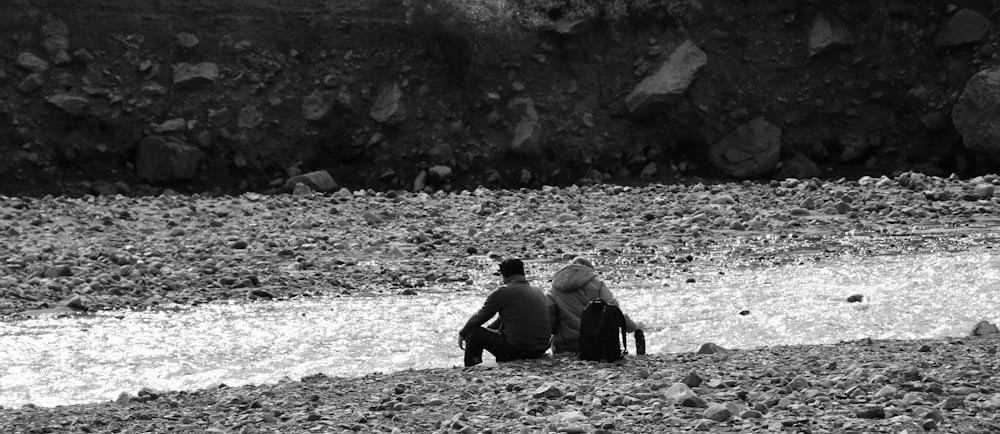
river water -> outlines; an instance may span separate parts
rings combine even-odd
[[[122,392],[135,393],[141,389],[186,390],[224,384],[266,383],[318,373],[346,376],[411,369],[458,366],[462,360],[455,333],[482,301],[495,278],[484,271],[475,275],[479,288],[404,296],[317,298],[275,302],[215,304],[172,311],[107,312],[84,318],[42,318],[0,323],[0,406],[16,406],[28,403],[45,406],[113,400]],[[897,255],[858,257],[846,255],[818,260],[810,256],[768,264],[717,266],[666,273],[660,265],[636,265],[604,276],[627,312],[646,328],[649,353],[691,351],[710,341],[729,348],[811,343],[830,343],[867,337],[901,339],[965,336],[978,320],[1000,321],[1000,257],[987,247],[956,252],[912,252]],[[854,293],[866,296],[863,303],[847,303],[846,298]],[[556,264],[528,266],[550,274]],[[547,286],[543,278],[536,285]]]

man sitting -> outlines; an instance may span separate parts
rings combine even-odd
[[[473,366],[482,363],[482,353],[484,349],[495,355],[497,363],[521,359],[537,358],[545,353],[549,347],[550,329],[546,298],[541,289],[531,286],[526,278],[522,261],[514,258],[502,262],[499,267],[503,280],[503,285],[489,294],[483,305],[467,322],[459,333],[459,347],[465,351],[464,360],[465,366]],[[497,313],[500,318],[488,328],[480,327]]]

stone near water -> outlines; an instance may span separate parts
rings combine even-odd
[[[710,406],[703,412],[702,417],[706,419],[712,420],[718,422],[724,422],[728,420],[732,417],[732,411],[724,405],[714,404]]]
[[[288,179],[285,183],[285,188],[294,189],[296,185],[303,184],[312,189],[323,192],[328,192],[332,191],[338,187],[332,176],[325,169],[311,172],[294,176]]]
[[[987,321],[983,320],[976,324],[971,332],[971,336],[983,336],[992,335],[1000,333],[1000,329],[995,325]]]
[[[846,301],[850,303],[858,303],[863,301],[864,300],[864,296],[860,294],[854,294],[847,297]]]
[[[712,343],[705,343],[698,349],[698,354],[727,354],[731,351],[716,344]]]
[[[68,276],[72,276],[72,270],[70,266],[66,265],[57,265],[46,268],[43,273],[43,277],[50,278],[64,277]]]

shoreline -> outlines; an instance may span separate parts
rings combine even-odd
[[[397,432],[659,432],[667,431],[766,432],[794,430],[816,432],[888,432],[938,430],[945,432],[993,432],[1000,427],[1000,380],[997,376],[997,338],[972,337],[907,341],[865,339],[834,344],[767,347],[710,354],[688,353],[631,357],[613,364],[553,358],[506,363],[493,367],[416,370],[348,378],[318,375],[266,385],[226,386],[190,391],[143,391],[115,402],[53,407],[27,406],[0,410],[0,425],[12,432],[164,432],[182,430],[205,432],[305,432],[328,431]]]

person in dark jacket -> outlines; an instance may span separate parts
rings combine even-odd
[[[499,267],[503,280],[503,285],[489,294],[483,305],[467,322],[459,333],[459,347],[465,351],[464,358],[465,366],[473,366],[482,363],[482,353],[484,349],[496,357],[497,363],[521,359],[537,358],[548,350],[550,338],[550,327],[546,297],[542,290],[529,284],[526,278],[522,261],[514,258],[502,262]],[[497,313],[500,317],[489,327],[481,327]]]
[[[579,339],[582,313],[590,301],[599,298],[612,305],[618,306],[618,302],[604,282],[599,279],[591,261],[582,257],[576,257],[571,264],[561,269],[554,275],[551,288],[546,293],[549,305],[549,315],[552,328],[552,343],[553,354],[579,352]],[[626,331],[632,333],[641,328],[626,314]]]

